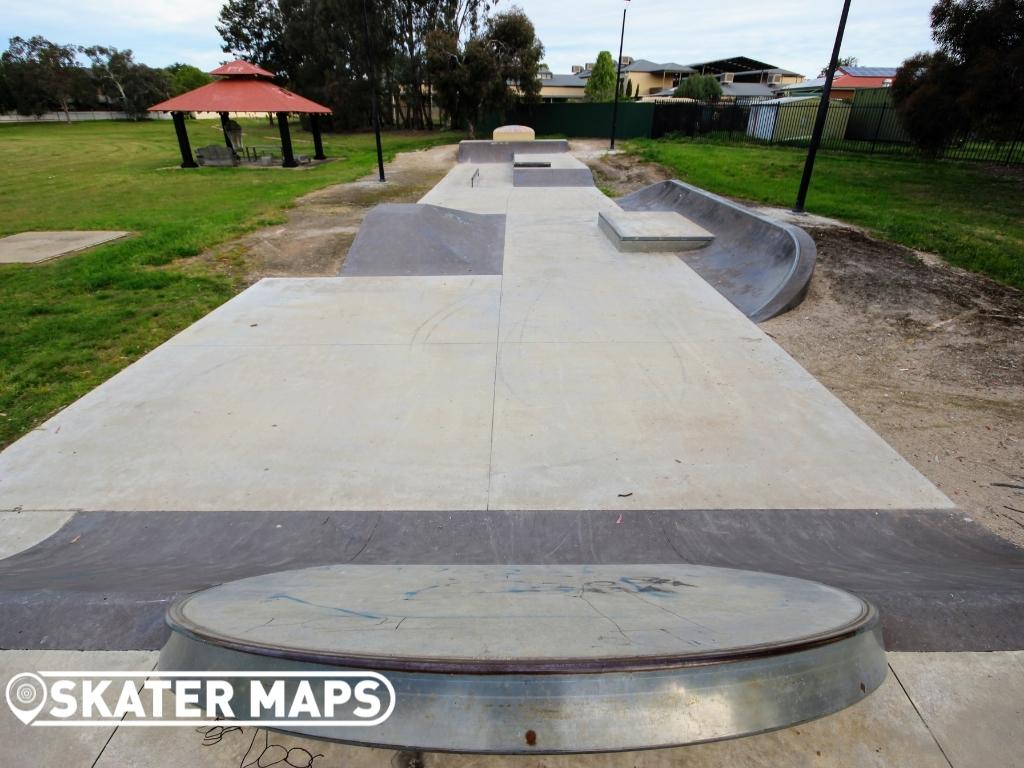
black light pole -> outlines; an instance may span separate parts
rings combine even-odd
[[[386,182],[385,175],[381,141],[379,109],[377,95],[375,66],[371,48],[367,8],[367,0],[362,0],[362,6],[364,33],[364,38],[367,59],[370,71],[372,120],[374,129],[380,182]]]
[[[623,9],[622,24],[620,35],[620,45],[617,65],[615,90],[612,119],[610,149],[615,150],[617,111],[619,99],[619,89],[621,73],[624,33],[627,9],[629,0],[627,0]]]
[[[835,72],[838,65],[839,56],[850,8],[851,0],[844,0],[844,5],[830,62],[827,71],[821,99],[819,106],[797,198],[793,211],[797,213],[804,213],[806,198],[812,175],[817,152],[822,138],[830,102],[830,96]]]

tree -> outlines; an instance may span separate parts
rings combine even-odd
[[[680,82],[673,95],[678,98],[689,98],[704,102],[715,102],[721,97],[723,91],[720,82],[712,75],[691,75]]]
[[[521,10],[513,8],[487,20],[483,35],[471,36],[461,47],[457,35],[444,30],[433,30],[427,36],[427,66],[441,106],[451,117],[453,125],[468,124],[471,136],[485,111],[505,111],[516,103],[534,101],[538,98],[541,86],[537,75],[544,48],[537,38],[533,25]]]
[[[544,46],[536,35],[535,27],[525,13],[516,6],[507,11],[488,18],[484,37],[493,53],[498,71],[498,79],[495,83],[496,106],[508,108],[515,102],[534,102],[538,99],[541,87],[538,76],[540,63],[544,53]]]
[[[212,82],[213,78],[195,66],[182,63],[175,63],[166,68],[170,76],[170,91],[172,96],[176,96]]]
[[[26,40],[20,37],[10,38],[8,50],[0,56],[7,88],[16,109],[23,114],[41,114],[52,107],[63,110],[70,124],[70,109],[75,94],[81,83],[81,71],[76,62],[76,47],[72,45],[58,45],[38,35]]]
[[[134,61],[132,50],[101,46],[90,46],[80,50],[92,61],[92,70],[97,83],[112,102],[118,103],[128,116],[137,119],[145,117],[147,107],[170,96],[171,77],[168,71],[149,67]]]
[[[282,52],[285,21],[277,0],[228,0],[221,9],[216,27],[224,42],[222,50],[227,53],[278,73],[285,67]]]
[[[617,69],[609,51],[601,51],[598,55],[596,61],[585,86],[584,91],[585,99],[590,102],[609,102],[614,100],[617,77]]]
[[[905,61],[898,70],[891,91],[895,106],[915,144],[927,152],[937,153],[958,135],[973,133],[995,141],[1011,140],[1024,126],[1024,0],[939,0],[931,10],[932,36],[938,47],[936,52],[918,54]]]
[[[859,62],[859,58],[852,56],[842,57],[838,58],[837,68],[843,68],[856,67]],[[828,65],[827,67],[822,68],[818,76],[819,78],[823,78],[827,76]]]

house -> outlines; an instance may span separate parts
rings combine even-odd
[[[729,58],[695,63],[688,65],[699,74],[709,74],[715,76],[723,85],[735,83],[756,84],[765,85],[774,91],[785,85],[798,83],[804,80],[804,75],[760,61],[741,56]]]
[[[630,93],[645,96],[678,86],[681,79],[694,73],[690,67],[672,62],[658,63],[644,59],[634,59],[628,56],[623,56],[621,64],[621,80]],[[543,67],[539,74],[541,85],[541,100],[547,102],[582,101],[587,80],[593,67],[593,63],[588,63],[584,66],[574,65],[570,74],[556,74]]]
[[[898,69],[894,67],[839,67],[833,81],[831,98],[851,101],[859,90],[890,87]],[[821,94],[826,79],[822,77],[798,83],[784,85],[780,90],[791,96]]]
[[[624,56],[621,61],[623,86],[630,94],[646,100],[658,100],[671,97],[681,81],[694,74],[711,74],[722,84],[723,100],[738,103],[744,103],[777,96],[783,86],[803,82],[803,75],[746,57],[737,57],[684,65],[673,62],[660,63]],[[542,101],[584,101],[584,90],[594,64],[589,63],[583,66],[573,66],[570,74],[553,74],[544,68],[539,76],[542,84],[541,97]]]

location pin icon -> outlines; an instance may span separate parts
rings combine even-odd
[[[46,686],[42,678],[32,673],[21,673],[10,680],[6,688],[6,700],[12,712],[22,723],[27,725],[39,714],[46,702],[47,696]]]

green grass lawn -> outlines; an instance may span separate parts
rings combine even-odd
[[[176,269],[174,262],[255,227],[281,221],[284,209],[298,196],[324,186],[353,180],[370,172],[376,163],[373,134],[325,135],[325,152],[336,161],[296,170],[228,168],[179,169],[180,157],[171,121],[143,123],[109,122],[0,126],[0,236],[28,230],[93,229],[131,230],[132,238],[38,265],[0,265],[0,446],[5,445],[230,297],[239,287],[228,275]],[[456,133],[386,133],[383,140],[386,155],[458,140]],[[189,121],[192,147],[223,142],[217,121]],[[277,128],[253,120],[245,125],[248,144],[276,143]],[[292,127],[296,153],[312,154],[312,137]]]
[[[968,163],[938,162],[848,154],[820,153],[807,202],[808,212],[833,217],[867,228],[878,235],[915,249],[937,253],[952,263],[1024,289],[1024,175],[1018,169],[999,169]],[[793,206],[802,171],[806,151],[779,147],[725,146],[681,139],[629,141],[626,148],[645,160],[667,165],[680,179],[723,195],[781,206]]]

